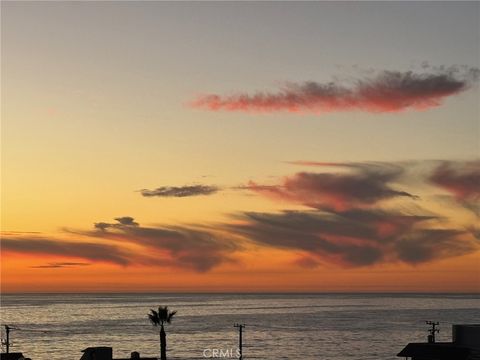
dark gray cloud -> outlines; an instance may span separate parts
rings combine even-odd
[[[412,177],[412,173],[406,176],[403,175],[413,168],[417,168],[415,172],[415,180],[421,180],[434,185],[447,191],[461,204],[473,210],[480,210],[480,160],[462,161],[415,161],[391,163],[379,162],[340,162],[336,163],[311,161],[290,161],[286,163],[303,166],[323,168],[336,168],[349,170],[355,174],[367,174],[366,179],[370,178],[377,179],[386,183],[401,179],[401,177]]]
[[[479,249],[475,244],[461,240],[467,232],[453,229],[422,229],[405,235],[396,241],[394,245],[397,257],[402,261],[414,264],[425,262],[438,258],[447,258],[470,253]]]
[[[191,185],[189,186],[165,186],[157,188],[153,190],[144,189],[140,191],[143,197],[187,197],[203,195],[211,195],[216,193],[221,190],[218,186],[204,185]]]
[[[373,163],[331,164],[319,163],[323,166],[342,166],[347,167],[349,171],[333,173],[301,172],[289,177],[285,177],[279,185],[262,185],[250,182],[247,187],[253,191],[276,199],[303,204],[308,206],[339,210],[375,205],[378,201],[401,197],[417,198],[416,196],[404,191],[394,189],[391,184],[404,173],[403,167],[395,164]]]
[[[151,257],[144,260],[151,264],[173,266],[191,269],[200,272],[205,272],[225,262],[233,262],[232,253],[239,250],[239,245],[227,236],[220,237],[212,232],[184,226],[156,227],[149,227],[141,226],[128,216],[129,220],[125,224],[120,222],[123,218],[117,218],[117,223],[108,223],[102,222],[93,224],[100,231],[86,233],[86,235],[141,245],[149,249]],[[155,258],[152,252],[160,252],[165,256]]]
[[[94,223],[94,227],[97,229],[104,231],[109,228],[121,228],[127,226],[136,226],[140,225],[136,222],[135,223],[134,218],[133,218],[129,216],[126,216],[122,217],[118,217],[114,219],[118,222],[116,223],[110,223],[102,222]]]
[[[245,93],[239,93],[224,96],[216,94],[202,95],[192,102],[191,106],[214,111],[226,110],[231,111],[260,112],[264,113],[279,112],[306,113],[306,112],[321,113],[358,110],[374,113],[397,112],[409,109],[422,110],[440,106],[445,98],[456,95],[468,89],[479,79],[479,69],[464,66],[438,67],[426,66],[420,72],[406,71],[387,71],[375,72],[346,84],[337,80],[327,83],[321,83],[310,81],[299,83],[289,83],[276,92],[258,92],[252,95]]]
[[[80,258],[94,262],[107,262],[122,265],[142,265],[183,268],[199,272],[206,272],[223,263],[236,262],[232,255],[242,247],[228,235],[220,236],[218,232],[182,226],[159,227],[161,226],[150,227],[140,226],[131,216],[118,217],[114,223],[100,222],[94,224],[95,231],[68,231],[72,234],[100,239],[105,243],[87,242],[74,242],[60,239],[30,238],[21,237],[9,238],[2,238],[2,250],[20,253],[50,255],[74,258]],[[76,266],[81,266],[79,262],[54,262],[45,265],[33,266],[37,268],[58,268]],[[132,250],[130,245],[140,245],[143,249]]]
[[[421,227],[435,218],[431,216],[416,216],[376,210],[362,210],[356,209],[344,212],[308,211],[286,211],[279,213],[246,213],[240,216],[235,224],[226,225],[229,229],[261,245],[303,252],[307,255],[304,260],[299,261],[299,266],[313,266],[323,260],[346,266],[361,266],[384,262],[399,261],[414,264],[469,253],[478,250],[478,246],[473,243],[469,232],[451,229],[430,229]]]
[[[123,217],[118,217],[114,219],[119,223],[119,224],[127,226],[136,226],[140,225],[138,223],[133,220],[135,219],[129,216],[125,216]]]
[[[395,206],[395,203],[383,204],[383,200],[398,198],[415,199],[415,195],[401,189],[401,184],[410,183],[414,174],[414,182],[425,182],[449,191],[460,204],[476,202],[479,194],[479,161],[449,162],[430,161],[401,163],[348,163],[294,162],[301,166],[330,167],[324,172],[300,172],[275,185],[260,185],[252,183],[239,189],[247,189],[285,201],[301,204],[310,207],[308,211],[285,211],[278,213],[244,212],[227,224],[212,224],[177,226],[143,226],[129,216],[116,217],[113,222],[98,222],[94,224],[95,230],[75,233],[79,235],[97,238],[99,242],[76,242],[43,238],[34,234],[9,232],[2,242],[2,250],[36,254],[56,255],[95,262],[107,262],[122,265],[136,264],[178,268],[202,272],[208,271],[222,264],[236,262],[235,253],[245,250],[244,244],[251,242],[262,246],[290,250],[299,257],[294,264],[307,268],[330,262],[343,266],[361,266],[389,262],[402,262],[416,264],[478,251],[480,244],[478,226],[465,224],[463,228],[445,228],[448,220],[431,213],[427,215],[416,203],[404,201],[399,205],[421,215],[407,214],[398,210],[385,210],[383,205]],[[50,263],[39,267],[61,267],[60,263]]]
[[[480,175],[480,162],[441,162],[437,161],[390,163],[375,162],[359,163],[335,163],[308,161],[290,162],[296,165],[324,168],[329,168],[327,172],[301,172],[285,178],[278,185],[249,184],[249,189],[277,200],[301,204],[316,210],[304,211],[286,211],[279,213],[244,213],[231,230],[237,232],[259,244],[304,252],[297,265],[306,267],[314,266],[324,260],[351,266],[365,265],[383,262],[399,261],[414,264],[478,251],[478,242],[474,240],[478,231],[470,229],[446,229],[439,225],[446,220],[434,215],[406,215],[394,210],[386,211],[381,209],[381,201],[401,197],[417,199],[415,195],[397,188],[401,183],[420,182],[432,183],[450,191],[458,200],[472,208],[474,202],[479,199]]]
[[[97,222],[99,223],[94,223],[94,227],[100,230],[105,230],[110,227],[112,227],[113,224],[102,222]]]
[[[118,247],[110,244],[106,244],[86,242],[75,242],[56,239],[47,239],[39,237],[23,237],[13,238],[7,237],[1,239],[2,251],[8,251],[21,253],[34,254],[51,255],[75,258],[80,258],[94,262],[104,262],[122,265],[127,265],[131,262],[129,253]]]

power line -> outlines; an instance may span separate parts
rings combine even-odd
[[[15,326],[4,325],[5,329],[8,326],[9,330],[12,330],[26,332],[30,332],[49,333],[58,333],[65,332],[65,330],[54,330],[40,329],[36,329],[20,327]]]

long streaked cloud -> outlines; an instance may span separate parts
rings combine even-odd
[[[116,218],[116,223],[99,222],[94,224],[96,231],[83,233],[85,235],[139,245],[145,248],[150,254],[150,258],[142,260],[150,265],[171,266],[190,269],[199,272],[205,272],[225,262],[234,262],[232,254],[241,247],[229,237],[222,237],[212,231],[208,231],[185,226],[165,226],[147,227],[139,225],[130,217]],[[158,256],[153,256],[155,252]]]
[[[115,218],[115,222],[98,222],[94,224],[94,230],[88,231],[76,231],[65,229],[69,235],[76,235],[83,238],[88,238],[87,242],[74,242],[63,238],[53,239],[19,236],[1,238],[2,250],[16,253],[36,255],[57,256],[61,258],[82,259],[87,260],[92,263],[103,262],[125,266],[142,265],[160,267],[180,268],[197,272],[206,272],[222,264],[238,262],[232,254],[241,249],[241,245],[227,234],[220,235],[219,231],[200,229],[190,226],[142,226],[129,216]],[[37,268],[62,268],[76,266],[81,266],[79,262],[59,261],[50,263],[33,267]]]
[[[189,197],[203,195],[211,195],[216,193],[221,190],[219,187],[210,185],[189,185],[187,186],[165,186],[159,187],[153,190],[145,189],[140,190],[141,194],[145,197]]]
[[[279,213],[245,213],[239,216],[236,223],[230,226],[231,230],[241,234],[248,239],[264,246],[281,248],[301,253],[294,264],[308,269],[325,263],[334,263],[344,266],[363,266],[381,263],[396,262],[415,264],[472,253],[479,250],[478,229],[472,226],[456,227],[440,216],[423,210],[408,200],[406,204],[418,215],[406,214],[394,207],[386,210],[382,201],[397,198],[414,201],[420,198],[402,189],[414,176],[414,182],[449,190],[458,204],[463,206],[465,201],[478,200],[478,189],[479,161],[442,162],[438,161],[385,163],[379,162],[358,162],[336,163],[309,161],[295,161],[291,164],[318,168],[317,172],[300,172],[284,178],[276,185],[265,185],[251,182],[247,187],[252,191],[278,201],[303,205],[311,209],[299,211],[283,211]]]
[[[396,256],[401,260],[405,262],[416,264],[440,258],[448,258],[471,253],[479,250],[478,245],[471,241],[466,241],[461,238],[471,237],[470,233],[466,231],[455,229],[422,229],[407,234],[396,241],[395,246]]]
[[[124,266],[131,263],[131,254],[126,250],[114,245],[92,242],[76,242],[60,239],[50,239],[39,237],[3,237],[1,240],[2,251],[6,251],[20,253],[36,255],[49,255],[72,258],[79,258],[95,262],[105,262]]]
[[[430,185],[428,193],[437,188],[441,200],[446,196],[441,193],[447,190],[452,194],[447,198],[461,206],[478,199],[478,161],[439,161],[394,163],[372,162],[357,162],[335,163],[307,161],[294,164],[309,167],[310,172],[299,172],[287,177],[273,185],[251,183],[238,189],[246,189],[282,202],[305,205],[306,210],[271,212],[244,212],[232,215],[227,222],[186,225],[142,225],[130,216],[117,217],[114,221],[95,223],[93,229],[86,231],[68,231],[70,237],[53,239],[30,233],[6,232],[2,241],[2,251],[58,257],[58,261],[36,266],[36,268],[66,268],[80,265],[80,259],[92,264],[100,262],[126,266],[137,265],[178,269],[202,273],[210,271],[224,264],[234,264],[242,257],[238,255],[255,245],[265,248],[285,249],[297,258],[292,262],[295,266],[310,268],[331,264],[350,267],[400,262],[413,265],[472,253],[480,249],[478,225],[467,223],[457,224],[449,218],[421,209],[416,197],[405,186]],[[436,193],[427,200],[439,198]],[[386,200],[403,199],[400,203]],[[72,234],[81,237],[72,241]]]
[[[297,265],[303,267],[314,267],[322,263],[335,263],[341,266],[363,266],[391,262],[402,262],[414,265],[430,261],[462,255],[478,251],[479,247],[468,231],[455,229],[433,228],[429,227],[428,222],[436,219],[430,216],[404,215],[400,213],[371,210],[357,210],[345,212],[330,212],[314,210],[304,211],[285,211],[278,213],[246,213],[238,217],[239,222],[229,225],[230,229],[261,245],[294,251],[304,254],[297,261]]]
[[[445,99],[463,92],[471,87],[479,79],[479,69],[462,66],[440,67],[425,67],[421,72],[405,71],[381,71],[370,77],[365,77],[354,80],[350,85],[337,81],[322,83],[311,81],[300,83],[289,83],[275,92],[258,92],[251,94],[241,92],[230,95],[209,94],[200,96],[190,104],[193,107],[205,109],[212,111],[235,111],[268,113],[275,112],[306,113],[323,113],[349,111],[363,111],[373,113],[401,112],[408,109],[423,110],[440,106]]]
[[[77,267],[88,266],[92,264],[90,263],[76,262],[50,262],[50,263],[43,265],[31,266],[31,268],[44,269],[49,269],[66,268]]]
[[[374,205],[380,201],[400,197],[416,198],[416,196],[402,190],[395,189],[391,184],[403,174],[404,168],[393,164],[369,163],[353,163],[349,164],[335,164],[331,166],[343,166],[348,167],[350,171],[333,173],[301,172],[284,178],[278,185],[265,185],[249,182],[247,188],[255,192],[275,199],[302,204],[318,208],[341,210]]]

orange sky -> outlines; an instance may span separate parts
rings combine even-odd
[[[236,3],[228,4],[148,2],[110,3],[2,2],[1,288],[2,292],[141,291],[359,291],[480,292],[480,252],[478,219],[480,212],[479,112],[478,3],[349,4],[356,12],[331,3]]]
[[[285,266],[282,260],[288,261],[288,254],[269,252],[268,257],[275,256],[276,261],[268,263],[252,260],[252,265],[232,268],[226,266],[206,274],[198,274],[180,271],[173,272],[160,268],[153,270],[149,267],[137,266],[124,268],[108,265],[97,265],[84,268],[59,269],[33,269],[29,266],[59,259],[40,259],[32,257],[10,255],[2,257],[2,292],[184,292],[365,292],[478,292],[478,284],[480,280],[478,269],[479,255],[475,254],[420,267],[400,266],[378,266],[367,269],[353,269],[345,270],[337,268],[304,270],[293,266]]]

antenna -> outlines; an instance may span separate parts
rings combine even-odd
[[[435,327],[439,325],[439,322],[426,321],[426,324],[432,326],[428,329],[429,333],[429,334],[427,338],[428,339],[428,343],[435,343],[435,334],[438,333],[439,333],[439,329],[438,329]]]
[[[239,360],[243,360],[243,349],[242,334],[244,327],[245,329],[245,324],[239,324],[235,323],[234,326],[234,327],[239,329]]]

